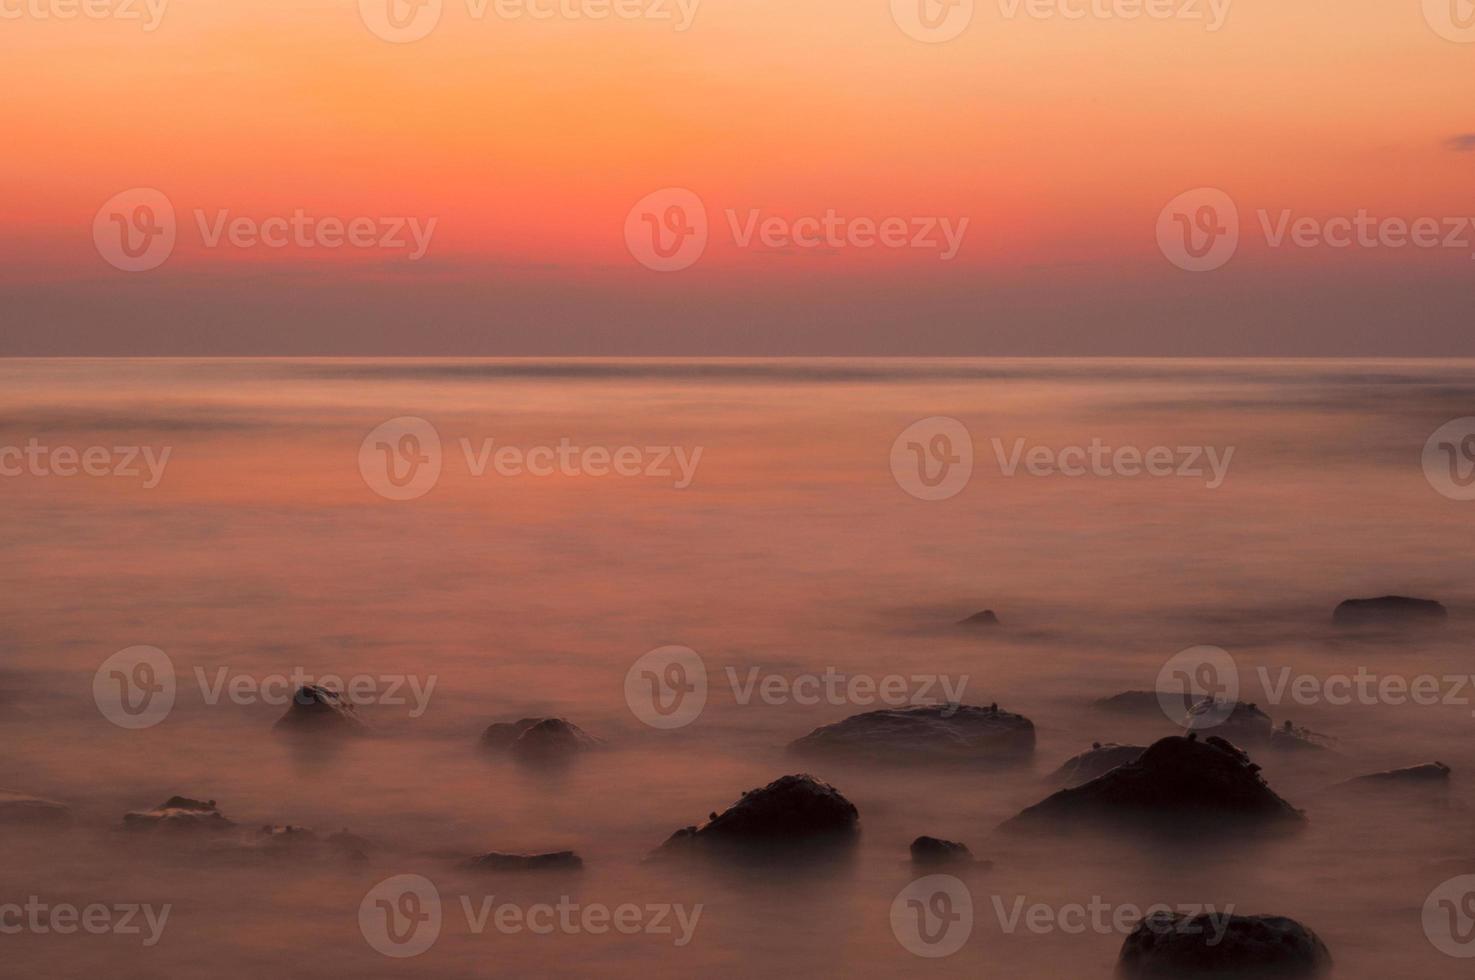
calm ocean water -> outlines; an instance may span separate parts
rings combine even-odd
[[[709,361],[0,361],[0,445],[49,454],[4,478],[0,787],[71,804],[76,824],[62,834],[7,830],[0,901],[171,905],[156,945],[131,935],[0,935],[0,973],[15,977],[506,976],[1109,976],[1123,935],[1113,928],[1030,928],[1007,920],[1018,906],[1201,904],[1293,916],[1316,929],[1332,950],[1339,978],[1466,975],[1426,937],[1422,909],[1432,888],[1475,869],[1470,773],[1475,770],[1475,688],[1437,704],[1276,702],[1261,680],[1282,676],[1468,677],[1475,669],[1475,505],[1437,494],[1420,462],[1427,439],[1449,420],[1475,414],[1475,365],[1467,362],[858,360]],[[1166,659],[1194,644],[1217,644],[1236,659],[1244,698],[1329,737],[1327,752],[1255,755],[1272,786],[1310,816],[1304,834],[1258,844],[1205,837],[1152,847],[1105,837],[1020,842],[994,833],[998,823],[1051,792],[1048,772],[1093,741],[1140,742],[1173,732],[1165,718],[1122,718],[1088,710],[1092,698],[1153,685]],[[793,680],[827,676],[940,678],[1035,721],[1039,742],[1034,767],[991,773],[803,765],[783,754],[788,740],[868,707],[844,698],[784,696]],[[809,768],[858,805],[864,833],[852,863],[826,871],[686,870],[641,862],[665,837],[776,777]],[[352,830],[376,843],[367,862],[218,862],[185,845],[161,849],[119,832],[121,816],[178,794],[212,800],[239,822]],[[914,877],[906,846],[919,833],[965,841],[994,869],[969,876],[973,931],[956,954],[917,957],[892,934],[891,902]],[[269,731],[282,709],[254,686],[293,674],[408,678],[398,695],[361,709],[378,734],[325,757],[300,753]],[[691,932],[509,931],[466,920],[490,895],[495,903],[702,907]],[[413,959],[381,956],[361,931],[360,902],[375,883],[395,874],[426,875],[444,900],[440,938]],[[640,655],[668,644],[695,649],[710,674],[705,710],[677,730],[646,726],[626,702],[625,676]],[[147,729],[116,726],[94,697],[94,673],[111,654],[140,644],[164,651],[178,680],[172,711]],[[610,744],[563,771],[535,772],[477,750],[486,724],[546,713],[566,717]],[[972,477],[941,501],[892,465],[894,441],[915,422],[941,417],[960,422],[972,443]],[[1330,628],[1330,611],[1343,598],[1394,593],[1438,598],[1451,609],[1446,629],[1405,639],[1353,643]],[[1405,799],[1349,803],[1324,789],[1346,776],[1440,759],[1456,771],[1447,807]],[[457,854],[569,848],[588,868],[570,878],[478,877],[457,869]],[[1172,451],[1171,474],[1051,473],[1025,461],[1092,448]],[[376,427],[407,416],[428,422],[440,444],[371,439]],[[62,476],[68,446],[112,474]],[[970,633],[951,624],[988,607],[1004,628]],[[414,500],[372,470],[380,452],[400,483],[429,482]],[[924,457],[940,448],[925,423],[918,444]],[[779,696],[743,695],[755,675]]]

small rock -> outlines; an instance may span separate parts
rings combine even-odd
[[[1218,913],[1195,916],[1159,911],[1143,919],[1125,939],[1119,957],[1120,973],[1131,980],[1192,980],[1199,977],[1212,977],[1216,980],[1278,978],[1285,980],[1318,976],[1331,966],[1331,955],[1316,933],[1295,920],[1277,916],[1227,916]]]
[[[996,627],[1001,625],[999,620],[994,611],[990,609],[975,614],[960,621],[957,625],[965,627]]]
[[[1436,625],[1444,622],[1448,615],[1445,607],[1438,601],[1397,596],[1385,596],[1380,598],[1347,600],[1338,605],[1333,614],[1333,623],[1342,626],[1389,626]]]
[[[584,866],[582,858],[574,851],[564,851],[536,854],[516,854],[497,852],[490,852],[472,859],[465,865],[469,870],[518,872],[528,871],[580,870]]]
[[[317,685],[308,684],[298,688],[287,711],[274,725],[274,731],[282,733],[312,735],[364,735],[367,730],[351,703],[339,692]]]
[[[1449,766],[1437,761],[1428,764],[1367,774],[1350,779],[1339,785],[1346,787],[1388,787],[1406,785],[1410,786],[1446,788],[1450,780],[1451,770]]]
[[[1027,760],[1035,749],[1035,728],[1028,718],[999,709],[996,704],[986,708],[962,705],[926,705],[866,712],[818,729],[790,744],[791,753],[812,757],[843,757],[860,761],[906,764],[924,762],[1011,763]]]
[[[565,760],[601,745],[601,741],[565,719],[549,717],[545,718],[525,718],[513,723],[493,723],[482,733],[481,744],[486,748],[507,752],[521,761],[535,763]]]
[[[50,800],[7,791],[0,791],[0,825],[58,826],[70,823],[72,818],[71,808],[65,804]]]
[[[1096,700],[1091,705],[1092,709],[1122,714],[1160,716],[1164,713],[1164,704],[1176,706],[1182,704],[1182,712],[1186,713],[1194,700],[1182,692],[1162,692],[1135,690],[1122,692],[1118,694]]]
[[[968,864],[974,863],[974,858],[970,850],[965,844],[927,836],[920,836],[910,844],[910,853],[913,864],[924,865]]]
[[[1253,703],[1235,702],[1231,703],[1217,698],[1205,698],[1196,702],[1190,707],[1184,726],[1192,731],[1211,732],[1233,742],[1255,744],[1268,741],[1272,737],[1273,723],[1270,717]]]
[[[234,826],[233,822],[224,817],[213,800],[201,801],[175,795],[162,804],[148,811],[128,812],[123,819],[124,827],[131,830],[206,832],[218,833],[227,831]]]

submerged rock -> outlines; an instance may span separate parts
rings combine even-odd
[[[497,852],[490,852],[472,859],[465,864],[468,869],[482,871],[549,871],[582,869],[584,865],[582,858],[574,852],[566,850],[539,854],[516,854]]]
[[[530,762],[542,762],[562,760],[599,746],[601,741],[564,718],[525,718],[513,723],[493,723],[482,733],[481,744],[486,748],[509,752],[513,757]]]
[[[975,863],[970,849],[965,844],[926,836],[920,836],[910,844],[910,853],[913,863],[920,865],[971,864]]]
[[[1214,734],[1234,742],[1254,744],[1267,741],[1272,737],[1273,725],[1271,718],[1254,703],[1230,702],[1214,698],[1205,698],[1195,702],[1189,709],[1184,726],[1190,730]]]
[[[1001,625],[997,616],[993,610],[988,609],[961,620],[957,625],[965,627],[996,627]]]
[[[220,812],[214,800],[202,801],[180,796],[175,796],[151,810],[130,812],[124,815],[123,821],[125,828],[132,830],[159,831],[211,832],[216,833],[229,831],[235,825]]]
[[[1343,626],[1378,626],[1430,625],[1444,622],[1448,615],[1445,607],[1439,601],[1398,596],[1385,596],[1371,599],[1349,599],[1338,605],[1333,614],[1333,623]]]
[[[1122,823],[1155,826],[1162,824],[1227,824],[1254,827],[1276,824],[1298,825],[1305,816],[1270,789],[1246,753],[1216,735],[1202,740],[1192,735],[1163,738],[1151,746],[1135,761],[1116,768],[1081,786],[1063,789],[1006,822],[1005,828],[1022,829],[1062,821],[1085,821],[1105,824]]]
[[[1140,715],[1161,715],[1164,711],[1164,705],[1182,704],[1182,709],[1185,714],[1193,703],[1192,697],[1181,692],[1132,690],[1099,699],[1090,704],[1093,709],[1123,714]]]
[[[1126,938],[1119,955],[1119,973],[1130,980],[1194,980],[1200,978],[1257,980],[1264,978],[1302,978],[1318,976],[1332,966],[1328,948],[1314,932],[1295,920],[1277,916],[1243,916],[1215,913],[1192,916],[1170,912],[1156,912],[1144,918]]]
[[[287,711],[275,724],[273,730],[279,733],[313,735],[364,735],[367,730],[350,702],[340,692],[317,685],[309,684],[298,688]]]
[[[1035,745],[1035,726],[1024,716],[1001,710],[997,706],[925,705],[867,712],[818,729],[790,744],[790,752],[811,757],[843,757],[857,760],[902,763],[933,762],[1001,763],[1023,761],[1032,755]]]
[[[766,849],[826,849],[829,845],[850,845],[858,834],[859,815],[855,806],[832,786],[806,774],[787,775],[763,787],[748,791],[734,804],[721,814],[713,813],[705,824],[676,831],[657,851],[657,855],[703,848],[739,848],[756,846]]]
[[[1281,726],[1274,729],[1269,742],[1269,747],[1278,751],[1324,751],[1328,749],[1326,737],[1307,728],[1296,726],[1287,719]]]
[[[319,861],[365,861],[370,847],[369,842],[345,830],[323,838],[309,828],[291,825],[264,825],[253,833],[218,842],[213,845],[212,852],[217,857],[247,861],[284,859],[296,862]]]
[[[1122,765],[1135,761],[1146,750],[1147,746],[1125,745],[1095,742],[1092,748],[1069,759],[1051,775],[1052,780],[1070,786],[1080,785]]]
[[[1437,761],[1428,764],[1362,775],[1345,781],[1337,786],[1352,788],[1376,788],[1406,786],[1422,788],[1446,789],[1450,781],[1451,767]]]
[[[71,808],[65,804],[50,800],[7,791],[0,791],[0,825],[58,826],[70,823],[72,816]]]

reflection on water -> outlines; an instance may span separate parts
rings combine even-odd
[[[1470,675],[1472,509],[1432,493],[1418,462],[1430,432],[1470,410],[1475,382],[1466,363],[966,361],[649,362],[91,361],[0,364],[0,445],[170,446],[170,464],[156,489],[125,478],[5,477],[5,660],[0,666],[0,787],[69,802],[75,825],[52,833],[8,829],[0,902],[169,903],[174,910],[156,947],[129,937],[24,933],[0,937],[12,976],[306,976],[331,967],[350,976],[748,976],[780,970],[825,975],[1108,976],[1122,937],[1112,930],[1029,929],[1017,909],[1182,904],[1294,915],[1323,935],[1346,978],[1460,975],[1420,926],[1425,896],[1445,878],[1473,872],[1471,704],[1273,703],[1280,675]],[[1167,719],[1089,711],[1093,698],[1152,685],[1167,658],[1192,644],[1218,644],[1236,657],[1247,700],[1332,738],[1328,752],[1255,754],[1273,788],[1309,813],[1304,834],[1257,840],[998,835],[996,825],[1053,790],[1048,773],[1094,741],[1143,744],[1170,731]],[[742,693],[753,667],[765,675],[943,676],[966,684],[964,700],[1024,713],[1038,728],[1034,765],[985,772],[794,761],[785,743],[859,707]],[[849,862],[772,870],[643,861],[665,838],[781,774],[806,768],[838,787],[860,808],[863,834]],[[238,824],[347,829],[375,844],[367,860],[219,861],[192,845],[122,834],[121,816],[178,794],[213,800]],[[288,675],[436,678],[422,714],[409,702],[364,707],[377,736],[309,750],[269,734],[285,706],[217,687],[226,679]],[[891,933],[891,902],[914,877],[906,846],[921,833],[965,842],[993,868],[965,873],[975,915],[970,940],[946,960],[913,957]],[[1235,447],[1223,487],[1173,478],[1004,476],[993,445]],[[691,487],[646,478],[473,475],[459,440],[503,446],[703,447]],[[687,944],[666,933],[473,931],[487,896],[492,903],[703,907]],[[963,421],[975,445],[974,477],[957,497],[931,504],[902,493],[889,468],[891,442],[908,424],[934,415]],[[440,481],[421,499],[394,504],[367,488],[357,468],[363,435],[397,415],[430,420],[445,446]],[[642,724],[625,704],[625,675],[640,654],[670,643],[698,650],[710,673],[707,707],[691,725],[665,732]],[[167,652],[179,679],[175,707],[160,725],[132,732],[107,722],[92,698],[92,674],[108,655],[141,643]],[[359,932],[359,905],[374,884],[399,873],[431,878],[444,902],[443,930],[431,949],[412,960],[382,957]],[[609,744],[561,768],[528,767],[478,748],[486,724],[542,714],[568,717]],[[1338,600],[1389,593],[1437,596],[1452,610],[1447,629],[1408,637],[1350,638],[1329,624]],[[1356,773],[1439,760],[1455,768],[1448,801],[1394,793],[1353,799],[1327,788]],[[587,865],[577,876],[473,874],[459,860],[481,852],[577,850]],[[989,607],[1004,627],[961,632],[952,624]]]

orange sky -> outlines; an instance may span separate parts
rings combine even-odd
[[[1404,342],[1385,291],[1424,298],[1413,318],[1432,323],[1428,354],[1471,343],[1459,327],[1470,296],[1471,250],[1267,249],[1253,213],[1475,217],[1475,151],[1458,152],[1449,141],[1475,130],[1467,95],[1475,70],[1475,45],[1440,37],[1417,0],[1319,0],[1289,4],[1231,0],[1222,29],[1206,30],[1210,0],[1161,0],[1205,19],[1007,18],[1008,0],[979,0],[967,30],[948,43],[922,44],[899,28],[887,0],[700,0],[686,32],[662,20],[473,17],[466,0],[446,0],[436,29],[416,43],[390,44],[368,30],[356,2],[173,0],[152,32],[132,20],[38,17],[73,0],[0,0],[6,153],[0,160],[7,224],[0,287],[18,321],[0,340],[0,352],[445,353],[475,336],[477,353],[659,353],[684,321],[723,352],[1185,353],[1132,348],[1169,331],[1162,297],[1177,296],[1186,310],[1242,303],[1205,328],[1204,352],[1215,352],[1235,325],[1283,315],[1291,277],[1303,275],[1299,300],[1378,287],[1356,335]],[[761,250],[734,243],[727,210],[767,214],[969,219],[966,236],[951,263],[924,249]],[[436,219],[423,261],[381,249],[208,248],[193,213],[263,219],[300,210],[315,216]],[[1227,191],[1245,218],[1245,240],[1230,267],[1198,276],[1167,264],[1153,235],[1161,208],[1180,191],[1207,186]],[[665,186],[692,189],[708,209],[712,238],[698,265],[678,274],[650,273],[626,252],[623,225],[634,202]],[[161,190],[178,212],[178,245],[161,268],[132,274],[109,267],[93,245],[92,218],[111,196],[135,186]],[[802,322],[806,349],[783,350],[779,331],[747,348],[733,338],[761,323]],[[1028,322],[1053,338],[1039,351],[989,348]],[[291,349],[270,349],[282,315],[300,317]],[[1314,323],[1326,353],[1344,353],[1345,329]],[[378,294],[393,288],[415,298],[387,317]],[[907,320],[927,316],[928,342],[914,349]],[[857,348],[856,306],[871,312]],[[547,350],[520,347],[535,327]],[[143,10],[145,0],[91,0]],[[1112,330],[1133,342],[1112,351]],[[1060,0],[1071,9],[1108,0]]]

